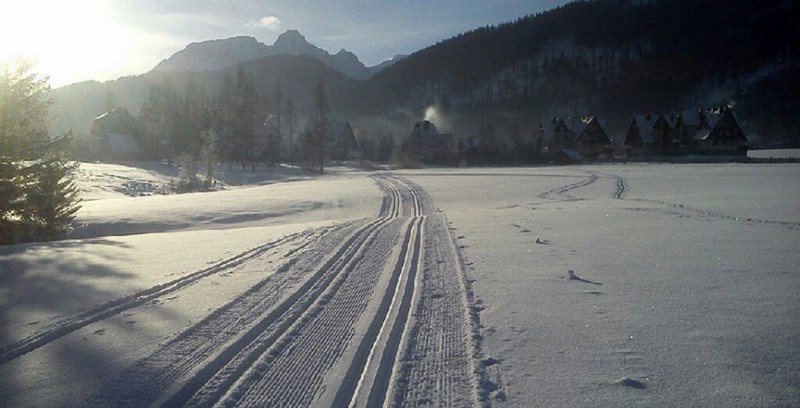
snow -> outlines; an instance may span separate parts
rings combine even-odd
[[[455,228],[466,259],[472,264],[473,287],[486,308],[481,314],[487,352],[503,361],[497,365],[510,406],[791,406],[800,403],[798,340],[800,305],[797,244],[800,237],[800,190],[797,183],[799,165],[629,165],[523,169],[497,169],[402,172],[427,190]],[[589,180],[582,187],[537,198],[539,193],[582,180]],[[614,386],[626,378],[643,384],[645,388]],[[621,176],[624,186],[621,200],[612,198],[619,185],[613,175]],[[579,277],[599,284],[568,279],[569,270]]]
[[[792,158],[796,159],[800,158],[800,149],[760,149],[756,150],[748,150],[748,157],[753,158]]]
[[[350,268],[340,276],[321,269],[306,277],[301,259],[296,284],[309,288],[321,276],[342,290],[312,289],[331,296],[303,301],[310,313],[297,318],[291,333],[318,332],[339,306],[355,324],[335,337],[319,332],[332,347],[329,374],[314,373],[315,384],[322,384],[323,400],[332,400],[344,372],[360,373],[346,362],[363,358],[347,335],[369,335],[388,347],[412,350],[421,360],[406,362],[393,374],[408,380],[406,394],[419,397],[406,403],[431,400],[421,387],[446,354],[469,351],[458,342],[477,341],[474,368],[458,379],[454,359],[445,364],[450,393],[459,392],[485,370],[478,393],[513,406],[795,406],[800,404],[800,286],[798,242],[800,235],[800,164],[636,164],[525,168],[436,169],[402,170],[394,173],[422,186],[414,195],[433,199],[414,204],[411,218],[389,218],[363,246],[335,248],[346,240],[325,241],[321,231],[372,220],[387,208],[400,214],[411,210],[385,202],[384,192],[404,186],[379,188],[371,173],[337,169],[322,177],[264,171],[252,177],[253,184],[205,193],[132,197],[127,182],[169,185],[170,166],[141,163],[135,166],[95,164],[81,166],[80,185],[85,197],[74,236],[64,241],[0,247],[0,347],[126,296],[144,293],[122,312],[94,320],[19,357],[0,363],[0,400],[9,406],[79,406],[128,373],[136,373],[134,363],[170,356],[156,353],[165,345],[193,334],[186,331],[265,282],[287,279],[288,256],[298,251],[308,257],[334,257],[348,252],[348,266],[364,262],[369,268]],[[379,333],[389,322],[374,318],[371,311],[388,308],[394,314],[411,307],[407,318],[422,332],[438,327],[462,327],[444,349]],[[476,299],[459,291],[455,249],[435,225],[447,222]],[[480,317],[480,333],[471,333],[457,311],[463,306],[461,295]],[[239,313],[229,327],[246,327],[236,338],[254,337],[260,324]],[[258,393],[260,365],[238,379],[237,387]],[[386,301],[366,304],[356,295],[372,284]],[[291,346],[269,371],[300,364],[309,354],[291,360]],[[201,279],[161,292],[147,292],[158,285],[197,277]],[[285,389],[294,398],[310,398],[309,389]],[[406,250],[417,254],[421,263],[399,262]],[[413,305],[384,303],[392,298],[413,300]],[[390,237],[405,235],[407,244],[391,244]],[[358,347],[370,351],[371,339]],[[384,275],[395,269],[407,275]],[[229,180],[246,175],[232,172]],[[422,265],[414,279],[414,265]]]

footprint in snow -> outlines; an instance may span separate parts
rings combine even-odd
[[[645,389],[646,385],[642,382],[638,380],[628,377],[623,377],[612,383],[615,385],[619,385],[633,388],[638,389]]]
[[[574,280],[586,283],[588,283],[596,285],[602,285],[602,283],[597,282],[586,279],[583,278],[576,275],[574,271],[570,269],[569,271],[568,269],[568,279],[570,280]]]

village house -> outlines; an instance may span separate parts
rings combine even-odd
[[[400,151],[406,158],[424,163],[450,163],[458,159],[458,140],[450,134],[439,133],[434,123],[426,120],[416,122],[416,123],[409,134],[402,143]]]
[[[328,137],[325,142],[326,154],[330,160],[354,160],[361,159],[363,154],[350,123],[345,121],[335,121],[330,124]]]
[[[541,141],[543,147],[540,153],[545,156],[558,154],[563,149],[572,149],[573,145],[573,141],[576,135],[567,125],[564,120],[558,117],[553,117],[552,119],[540,124],[537,135],[537,139]]]
[[[630,156],[649,155],[662,155],[676,150],[677,139],[675,138],[673,129],[678,115],[673,114],[666,116],[661,114],[657,115],[649,113],[647,114],[638,114],[633,116],[623,143],[626,155]]]
[[[613,140],[608,136],[600,119],[594,116],[585,116],[579,119],[574,119],[566,123],[576,136],[572,144],[577,152],[582,156],[588,158],[598,158],[602,159],[612,157],[615,151],[615,146]]]
[[[698,109],[688,109],[676,114],[659,115],[649,114],[633,116],[625,138],[624,146],[628,155],[633,156],[645,155],[649,156],[660,155],[671,155],[692,153],[697,154],[738,154],[746,151],[747,138],[741,128],[732,109],[728,106],[704,110]]]
[[[108,160],[138,160],[142,158],[142,152],[138,142],[137,137],[140,133],[136,119],[124,108],[116,108],[97,117],[93,120],[91,128],[91,133],[94,138],[94,152],[97,157]]]
[[[703,126],[696,130],[691,138],[691,149],[694,153],[703,154],[721,154],[725,155],[740,154],[746,154],[748,141],[733,111],[730,107],[726,106],[706,110],[703,114]]]

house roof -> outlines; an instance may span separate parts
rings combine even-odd
[[[693,109],[688,109],[681,112],[680,115],[682,119],[684,124],[694,126],[702,124],[701,113],[699,110]]]
[[[552,141],[555,137],[556,132],[556,128],[558,125],[561,119],[557,118],[554,118],[549,121],[547,121],[541,124],[542,134],[544,141],[548,142]]]
[[[426,120],[424,121],[418,121],[408,136],[408,140],[418,144],[430,146],[444,146],[449,145],[452,141],[452,134],[447,134],[439,133],[434,123]]]
[[[634,120],[637,127],[639,131],[640,138],[642,143],[654,143],[655,141],[653,135],[653,129],[656,119],[655,115],[637,114],[639,115],[634,115]]]

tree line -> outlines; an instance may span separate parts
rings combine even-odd
[[[255,170],[257,164],[271,164],[297,161],[321,172],[328,127],[328,102],[324,84],[318,80],[310,118],[304,130],[298,133],[298,111],[292,96],[284,91],[281,81],[275,81],[271,94],[260,94],[244,69],[240,66],[233,77],[226,74],[219,92],[215,97],[210,97],[202,86],[198,86],[191,74],[187,78],[181,94],[168,80],[151,86],[146,99],[140,109],[141,140],[146,148],[145,154],[151,158],[170,162],[192,160],[208,163],[219,161]]]

